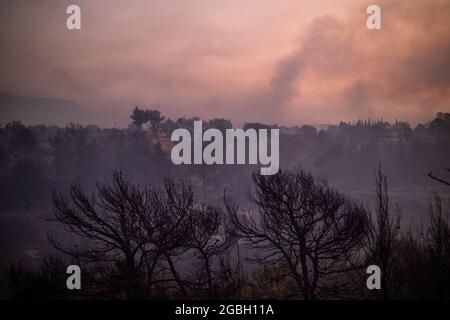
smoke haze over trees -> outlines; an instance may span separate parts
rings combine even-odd
[[[243,128],[280,128],[280,174],[268,177],[254,175],[256,167],[251,165],[221,166],[194,165],[174,166],[170,160],[170,132],[181,127],[193,131],[193,122],[197,117],[172,119],[164,117],[154,106],[149,109],[137,107],[132,111],[129,128],[124,129],[72,124],[65,127],[38,125],[26,126],[18,122],[11,122],[0,128],[0,177],[1,261],[4,296],[31,297],[40,289],[50,297],[68,297],[59,273],[70,260],[79,263],[90,269],[92,276],[85,278],[91,297],[142,298],[285,298],[308,299],[331,298],[449,298],[449,238],[448,211],[450,191],[445,182],[449,180],[450,148],[450,114],[441,112],[428,122],[414,127],[400,121],[391,124],[379,119],[369,119],[323,127],[304,125],[289,127],[258,123],[244,123]],[[382,292],[377,295],[364,291],[365,266],[371,263],[380,265],[385,275]],[[216,128],[222,131],[234,127],[228,119],[203,120],[203,128]]]

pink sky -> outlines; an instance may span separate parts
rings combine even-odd
[[[136,105],[147,106],[158,105],[163,114],[172,118],[197,115],[203,118],[223,117],[232,119],[235,124],[258,121],[283,124],[328,123],[372,117],[393,120],[397,118],[415,123],[430,120],[437,111],[450,111],[450,0],[376,1],[382,11],[382,30],[369,31],[366,27],[366,1],[226,0],[142,0],[14,1],[0,0],[0,37],[2,45],[0,52],[0,92],[22,95],[68,99],[103,112],[120,123],[127,123],[130,110]],[[82,9],[82,31],[70,31],[65,28],[66,6],[77,3]]]

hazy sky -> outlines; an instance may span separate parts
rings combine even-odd
[[[370,2],[365,1],[329,0],[302,1],[298,0],[85,0],[60,1],[50,0],[0,0],[0,91],[18,95],[68,99],[102,112],[121,123],[127,123],[129,111],[136,105],[146,106],[157,105],[166,116],[172,117],[197,115],[203,118],[221,117],[230,118],[237,124],[257,121],[288,124],[311,123],[332,123],[370,117],[382,117],[389,120],[397,118],[415,123],[430,120],[437,111],[450,111],[450,0],[393,0]],[[77,3],[82,9],[82,31],[66,30],[66,6]],[[366,27],[366,7],[373,2],[382,9],[382,30],[369,31]]]

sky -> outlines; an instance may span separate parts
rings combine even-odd
[[[389,121],[401,120],[413,123],[430,121],[437,112],[450,112],[450,0],[383,0],[372,2],[357,0],[244,0],[76,0],[66,1],[44,0],[0,0],[0,92],[23,96],[67,99],[103,115],[107,120],[125,124],[129,122],[129,113],[136,106],[158,108],[166,117],[197,116],[204,118],[227,118],[237,125],[247,122],[277,123],[286,125],[335,123],[370,118],[382,118]],[[66,29],[66,7],[72,4],[80,5],[82,30],[73,31]],[[378,4],[381,9],[382,30],[368,30],[366,26],[368,4]]]

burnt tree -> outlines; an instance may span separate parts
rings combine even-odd
[[[133,186],[125,180],[120,172],[115,172],[111,183],[98,185],[95,194],[90,197],[75,183],[67,194],[54,194],[53,200],[54,208],[54,216],[53,220],[61,224],[70,232],[80,237],[85,243],[82,249],[77,245],[71,247],[63,246],[51,239],[54,246],[61,251],[69,255],[84,266],[95,266],[104,287],[114,286],[118,290],[130,298],[147,297],[161,257],[164,253],[181,245],[185,238],[185,230],[182,222],[184,218],[183,209],[186,204],[182,201],[189,201],[185,188],[177,186],[169,181],[165,183],[166,190],[179,188],[178,192],[172,192],[170,196],[163,196],[165,192],[153,187],[143,187]]]
[[[362,206],[333,190],[324,183],[315,180],[312,175],[301,170],[295,173],[282,172],[272,176],[253,175],[256,190],[249,194],[250,199],[256,206],[255,212],[241,213],[237,206],[226,199],[226,204],[232,227],[229,231],[233,232],[258,253],[253,260],[260,264],[264,263],[280,266],[285,270],[285,276],[293,279],[302,297],[309,300],[324,297],[338,297],[346,294],[351,290],[344,274],[359,268],[359,256],[364,245],[368,226],[368,215]]]
[[[380,267],[381,273],[381,288],[379,298],[386,300],[393,297],[399,285],[396,280],[395,274],[399,272],[398,267],[398,263],[395,259],[399,244],[400,218],[399,210],[396,208],[392,208],[389,202],[388,185],[387,177],[382,172],[380,165],[376,175],[376,205],[375,218],[371,222],[369,230],[369,239],[367,249],[368,258],[370,262]]]

